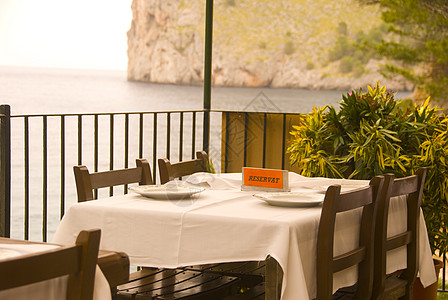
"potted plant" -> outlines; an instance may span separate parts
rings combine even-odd
[[[295,125],[290,133],[293,138],[288,148],[291,165],[297,165],[302,175],[311,177],[318,176],[334,178],[369,179],[377,175],[388,173],[394,173],[396,177],[408,176],[421,167],[427,167],[428,171],[422,205],[432,251],[434,255],[440,256],[448,251],[447,235],[448,217],[448,117],[436,107],[430,107],[429,97],[423,105],[411,106],[395,99],[395,95],[387,91],[377,83],[374,88],[368,87],[367,92],[353,91],[343,96],[338,110],[332,106],[314,108],[311,113],[302,115],[299,124]]]

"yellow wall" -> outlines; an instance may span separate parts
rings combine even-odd
[[[222,143],[221,172],[241,172],[242,166],[255,167],[261,167],[275,169],[284,169],[293,171],[297,171],[297,167],[291,167],[289,163],[289,155],[285,152],[288,146],[291,138],[289,133],[293,125],[298,123],[299,114],[293,114],[264,113],[238,112],[229,112],[222,115]],[[266,133],[264,137],[264,127],[266,127]],[[246,139],[246,153],[245,150],[245,137]],[[265,149],[265,153],[263,156],[263,149]],[[285,130],[282,128],[285,123]]]

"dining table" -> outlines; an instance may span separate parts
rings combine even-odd
[[[151,198],[151,192],[145,195],[135,187],[128,193],[75,204],[70,207],[61,221],[54,236],[53,242],[61,244],[72,244],[80,230],[92,228],[102,228],[100,249],[126,252],[129,256],[131,265],[170,268],[202,264],[249,261],[262,261],[272,257],[282,272],[281,280],[281,289],[277,299],[313,299],[316,295],[316,255],[317,235],[323,200],[328,186],[338,183],[345,190],[368,185],[370,181],[305,177],[289,171],[289,193],[266,193],[259,191],[241,191],[242,173],[196,173],[180,180],[172,181],[168,185],[191,188],[188,197],[174,197],[169,194]],[[336,220],[334,255],[349,251],[357,246],[361,210],[341,214]],[[419,240],[419,277],[424,286],[432,284],[436,279],[424,218],[420,213]],[[389,213],[388,236],[395,235],[406,228],[405,200],[398,198],[391,201]],[[399,248],[388,253],[387,262],[387,273],[406,268],[405,248]],[[358,280],[355,267],[334,274],[334,291],[341,287],[352,285]],[[273,286],[272,279],[266,277],[266,286]]]
[[[0,291],[0,300],[7,300],[11,299],[20,300],[57,300],[66,299],[68,276],[67,275],[56,278],[5,290]],[[20,240],[5,238],[0,238],[0,262],[6,259],[19,258],[22,256],[55,249],[61,245],[38,242]],[[97,265],[95,273],[95,278],[93,296],[93,300],[111,300],[111,292],[109,284],[98,266]]]

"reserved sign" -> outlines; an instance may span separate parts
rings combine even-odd
[[[243,182],[242,186],[242,190],[248,190],[271,191],[289,191],[289,186],[288,171],[286,170],[265,169],[261,168],[254,168],[244,167],[242,171]]]

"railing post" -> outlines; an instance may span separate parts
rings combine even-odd
[[[10,121],[10,105],[0,105],[0,112],[1,116],[0,121],[0,236],[5,237],[10,237],[10,219],[11,197],[11,144]]]

